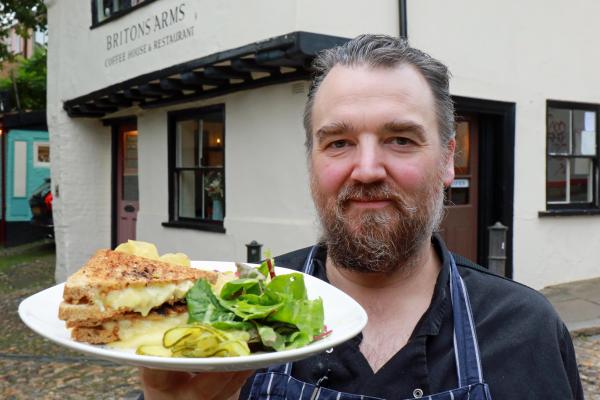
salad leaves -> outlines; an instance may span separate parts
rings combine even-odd
[[[188,324],[204,324],[231,334],[237,331],[246,332],[249,345],[253,348],[279,351],[303,346],[311,342],[323,333],[324,325],[324,313],[322,299],[308,300],[303,274],[296,273],[274,276],[273,264],[266,261],[257,269],[244,264],[238,264],[238,277],[224,284],[219,294],[215,294],[207,281],[199,279],[186,296],[189,313]]]

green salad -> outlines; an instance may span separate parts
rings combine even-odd
[[[328,334],[324,326],[324,313],[322,299],[308,300],[303,273],[293,273],[275,276],[272,260],[268,259],[257,268],[244,264],[237,264],[237,274],[223,284],[213,287],[207,280],[199,279],[186,295],[189,318],[187,325],[169,329],[164,334],[162,346],[151,345],[141,346],[137,349],[137,354],[180,357],[220,357],[241,356],[263,351],[279,351],[301,347]]]

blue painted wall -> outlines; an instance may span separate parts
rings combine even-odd
[[[12,130],[8,132],[6,147],[5,151],[7,155],[6,162],[6,221],[29,221],[32,217],[28,201],[32,193],[46,178],[50,176],[50,170],[49,166],[36,166],[34,162],[34,143],[37,142],[49,143],[49,136],[47,131]],[[22,197],[14,197],[14,166],[15,160],[14,147],[14,143],[20,141],[27,143],[26,180],[26,194]]]

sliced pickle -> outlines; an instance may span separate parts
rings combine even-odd
[[[194,335],[199,335],[203,330],[199,327],[182,326],[178,327],[172,328],[166,331],[163,337],[163,346],[168,348],[173,346],[183,339],[189,336]]]
[[[165,357],[172,357],[172,353],[171,350],[160,345],[141,345],[136,349],[136,354],[141,355],[145,355]]]
[[[169,350],[174,357],[223,357],[249,355],[250,351],[247,344],[249,337],[249,333],[233,331],[229,332],[220,330],[208,325],[198,324],[172,328],[165,332],[163,339],[163,346]]]

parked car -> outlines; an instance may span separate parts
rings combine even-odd
[[[45,178],[44,182],[36,188],[29,199],[29,203],[32,214],[31,223],[46,230],[49,236],[53,237],[54,233],[53,228],[52,203],[51,181],[50,178]]]

